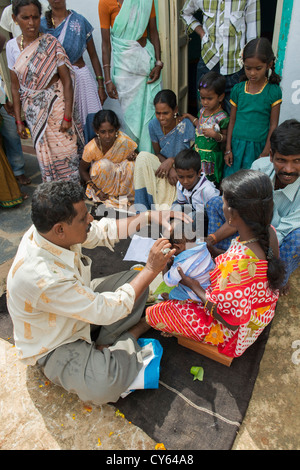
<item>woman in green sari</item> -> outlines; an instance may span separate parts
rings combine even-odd
[[[163,64],[160,59],[160,43],[157,29],[154,2],[147,0],[99,0],[99,14],[102,37],[102,51],[103,67],[105,78],[106,91],[110,98],[119,100],[125,124],[124,132],[132,138],[139,146],[139,151],[152,151],[151,141],[148,131],[148,124],[155,115],[153,103],[154,98],[161,87],[160,75]],[[148,40],[148,30],[150,40]]]

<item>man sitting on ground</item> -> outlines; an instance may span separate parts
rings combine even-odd
[[[136,339],[149,328],[142,317],[148,294],[148,286],[161,271],[174,254],[174,250],[163,251],[172,246],[167,239],[158,239],[151,250],[145,267],[141,272],[127,271],[109,276],[100,282],[91,281],[91,259],[82,253],[82,247],[91,249],[97,246],[105,246],[113,250],[113,246],[121,237],[125,238],[151,221],[169,228],[168,218],[175,213],[149,212],[118,220],[103,218],[99,221],[93,221],[84,201],[84,192],[80,186],[72,182],[59,181],[41,184],[34,193],[32,201],[32,226],[23,237],[7,280],[7,290],[8,308],[13,322],[16,347],[24,363],[41,365],[47,378],[69,391],[75,392],[84,401],[92,401],[97,404],[115,402],[134,380],[142,367],[141,349]],[[184,214],[178,213],[177,217],[191,221]]]

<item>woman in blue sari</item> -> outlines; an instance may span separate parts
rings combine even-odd
[[[41,20],[41,28],[42,32],[50,34],[57,38],[64,48],[69,58],[75,72],[76,81],[75,92],[75,102],[78,108],[79,113],[84,133],[85,143],[87,144],[95,135],[92,123],[95,114],[102,109],[102,105],[107,97],[105,91],[101,66],[97,54],[92,36],[93,28],[91,24],[81,15],[72,10],[66,9],[66,0],[54,1],[56,0],[49,0],[49,10]],[[95,74],[94,79],[83,59],[83,54],[87,49]]]
[[[149,132],[155,155],[147,152],[140,152],[135,163],[134,179],[135,195],[135,206],[138,211],[146,211],[152,208],[161,209],[169,209],[175,200],[177,195],[176,186],[178,180],[175,169],[173,167],[175,156],[182,150],[189,148],[194,141],[195,135],[194,124],[187,118],[183,119],[179,116],[176,96],[174,92],[170,90],[162,90],[155,96],[154,103],[156,117],[149,122]]]

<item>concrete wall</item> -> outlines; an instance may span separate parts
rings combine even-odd
[[[283,4],[283,10],[279,40],[279,60],[282,78],[281,86],[283,91],[283,102],[281,107],[280,122],[282,122],[287,119],[295,118],[300,121],[300,66],[299,55],[300,33],[300,0],[285,0]],[[289,18],[284,17],[288,12],[289,8],[292,10]]]

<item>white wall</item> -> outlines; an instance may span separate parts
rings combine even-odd
[[[300,0],[294,0],[290,29],[284,61],[281,86],[283,91],[283,102],[281,106],[280,123],[288,119],[294,118],[300,121],[300,64],[299,55],[300,33]]]

